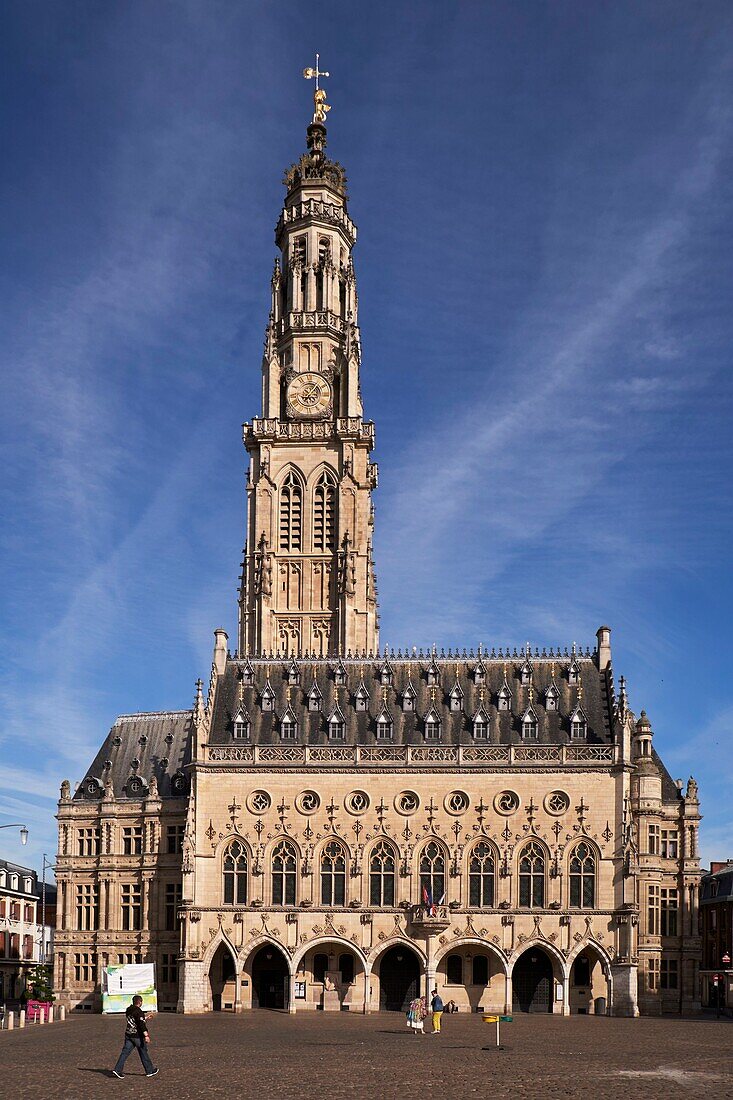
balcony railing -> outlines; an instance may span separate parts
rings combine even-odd
[[[323,764],[366,767],[375,766],[476,766],[496,764],[509,767],[554,764],[561,766],[574,763],[607,767],[614,763],[616,747],[593,745],[550,745],[538,746],[510,745],[473,745],[459,746],[437,745],[270,745],[210,745],[206,751],[210,762],[236,762],[255,765],[269,764],[318,765]]]

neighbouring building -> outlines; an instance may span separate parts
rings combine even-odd
[[[25,991],[28,971],[45,960],[50,964],[53,956],[53,905],[55,901],[55,887],[47,886],[47,907],[45,929],[42,923],[42,888],[35,870],[0,859],[0,1003],[19,1000]]]
[[[700,917],[702,948],[702,1000],[705,1007],[733,1013],[733,909],[733,859],[726,862],[712,862],[709,873],[703,875],[700,887]]]
[[[411,996],[435,983],[463,1009],[633,1015],[699,1007],[698,854],[699,806],[696,783],[673,782],[655,749],[649,718],[631,713],[625,681],[613,677],[610,628],[601,625],[591,647],[394,650],[380,649],[373,543],[374,425],[364,418],[360,382],[362,358],[353,252],[357,231],[348,211],[344,169],[327,155],[321,88],[305,152],[286,174],[262,370],[262,409],[243,429],[248,455],[247,524],[233,653],[225,630],[217,629],[207,693],[199,680],[192,709],[119,717],[76,791],[64,782],[58,809],[59,926],[55,959],[57,995],[67,1006],[99,1006],[100,967],[129,960],[155,962],[161,1005],[184,1012],[280,1007],[293,1011],[403,1009]]]

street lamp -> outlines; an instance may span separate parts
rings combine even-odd
[[[41,948],[41,965],[45,966],[46,960],[46,871],[47,867],[55,871],[53,863],[47,860],[45,852],[43,855],[42,880],[42,917]]]
[[[12,824],[0,825],[0,829],[11,828],[20,828],[20,834],[21,842],[24,847],[27,843],[29,832],[28,828],[25,824],[17,823],[10,823]]]

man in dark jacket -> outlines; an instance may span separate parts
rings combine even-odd
[[[147,1045],[150,1041],[145,1014],[141,1009],[142,999],[141,995],[135,995],[130,1006],[126,1010],[125,1036],[123,1048],[111,1075],[117,1078],[123,1078],[123,1070],[126,1060],[133,1049],[137,1049],[147,1077],[155,1076],[159,1071],[153,1065],[148,1054]]]
[[[441,1020],[444,1008],[443,1002],[436,987],[433,991],[432,996],[431,1003],[433,1034],[441,1034]]]

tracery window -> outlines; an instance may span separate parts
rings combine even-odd
[[[472,849],[469,867],[469,903],[471,907],[490,908],[494,906],[495,861],[492,849],[486,842],[481,841]]]
[[[333,550],[335,545],[335,518],[336,488],[334,478],[329,472],[324,470],[315,487],[313,503],[313,547],[315,551],[325,552]]]
[[[294,473],[290,471],[283,482],[280,491],[280,551],[300,551],[302,546],[302,485]]]
[[[587,843],[581,842],[572,851],[569,864],[570,890],[570,906],[584,908],[593,908],[595,904],[596,861],[594,852]]]
[[[238,840],[233,840],[224,853],[223,864],[223,898],[224,904],[238,904],[243,905],[247,903],[247,881],[248,859],[247,852],[243,844]]]
[[[545,891],[545,859],[544,852],[536,842],[530,842],[522,851],[519,863],[519,906],[534,907],[543,907]]]
[[[274,905],[290,905],[295,904],[296,896],[296,877],[297,863],[295,850],[291,844],[286,841],[280,841],[276,846],[272,855],[272,897]]]
[[[328,906],[344,906],[345,900],[346,856],[343,847],[336,841],[331,841],[325,847],[321,856],[321,904]]]
[[[443,850],[437,842],[431,840],[423,849],[420,860],[420,878],[421,900],[429,904],[442,904],[445,896],[445,858]]]
[[[395,856],[393,847],[385,841],[380,841],[372,851],[370,858],[370,906],[393,906],[395,902]]]

